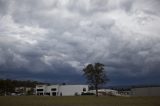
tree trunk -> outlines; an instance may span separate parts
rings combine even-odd
[[[99,86],[95,85],[96,95],[97,98],[98,96],[98,87]]]

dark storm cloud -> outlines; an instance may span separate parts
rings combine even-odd
[[[81,71],[86,64],[90,63],[101,62],[105,64],[109,76],[112,81],[111,84],[122,83],[137,83],[138,80],[131,80],[135,78],[142,82],[152,83],[160,79],[154,76],[160,75],[159,69],[160,59],[160,35],[159,37],[160,29],[160,13],[159,0],[152,0],[148,1],[142,0],[88,0],[47,0],[47,2],[44,0],[0,0],[0,64],[1,78],[10,77],[8,78],[27,79],[34,79],[53,82],[68,82],[83,82],[81,77],[82,73]],[[127,81],[123,78],[129,79]],[[148,79],[145,81],[142,79]]]
[[[3,78],[9,78],[19,80],[32,80],[45,82],[56,83],[60,83],[58,84],[62,83],[75,84],[84,83],[83,79],[84,81],[84,79],[81,75],[74,73],[71,71],[66,71],[65,73],[65,71],[62,73],[54,73],[53,71],[49,71],[37,73],[30,72],[27,70],[23,69],[19,69],[19,70],[10,71],[4,70],[6,71],[0,71],[1,73],[0,77]]]

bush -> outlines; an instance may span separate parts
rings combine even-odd
[[[83,93],[80,95],[94,95],[96,94],[92,93],[86,92],[88,93]]]

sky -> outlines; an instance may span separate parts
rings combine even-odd
[[[106,73],[110,81],[107,85],[124,85],[147,84],[160,84],[160,9],[160,0],[0,0],[0,78],[6,79],[7,78],[21,80],[32,80],[55,83],[81,84],[86,82],[82,70],[88,64],[93,64],[99,62],[104,64]]]

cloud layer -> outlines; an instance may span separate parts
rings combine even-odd
[[[160,68],[160,18],[160,1],[158,0],[114,0],[52,0],[0,0],[0,66],[1,78],[33,79],[38,80],[56,82],[72,82],[79,83],[83,82],[82,73],[81,71],[86,64],[91,63],[100,62],[105,64],[107,73],[111,80],[110,84],[124,84],[141,82],[142,83],[158,83],[155,81],[160,81],[158,77],[160,74],[159,70]],[[128,79],[128,82],[125,80]]]

